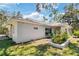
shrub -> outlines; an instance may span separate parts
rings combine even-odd
[[[8,31],[8,29],[3,27],[0,27],[0,34],[6,34]]]
[[[68,38],[68,36],[66,32],[62,34],[55,34],[57,35],[53,36],[52,40],[55,44],[56,43],[60,44],[65,42]]]
[[[73,34],[79,38],[79,30],[74,30],[74,33]]]

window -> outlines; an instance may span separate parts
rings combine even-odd
[[[34,27],[35,30],[38,30],[38,27]]]

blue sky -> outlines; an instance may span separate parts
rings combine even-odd
[[[64,5],[65,7],[66,3],[60,3],[57,9],[60,11],[58,12],[64,12]]]
[[[28,14],[34,12],[36,8],[34,4],[30,3],[25,3],[13,4],[9,3],[11,4],[0,4],[0,9],[6,9],[7,11],[11,11],[11,12],[15,11],[19,11],[23,14]]]
[[[47,16],[48,13],[42,13],[42,14],[39,14],[36,12],[36,7],[34,3],[13,3],[12,5],[11,3],[6,3],[6,4],[3,3],[3,4],[0,4],[0,9],[4,9],[11,12],[14,12],[14,11],[20,11],[22,15],[23,13],[24,17],[35,17],[40,19],[44,15]],[[56,7],[57,9],[60,13],[64,13],[64,6],[67,5],[65,3],[60,3],[60,4],[58,4],[58,6]],[[41,15],[38,17],[38,15]],[[39,17],[40,17],[40,18]]]
[[[29,13],[35,12],[36,8],[35,4],[31,3],[21,3],[17,4],[19,3],[15,4],[10,4],[12,3],[8,4],[0,4],[0,9],[5,9],[9,11],[19,11],[23,14],[31,14]],[[64,12],[64,10],[63,9],[66,4],[64,3],[60,3],[57,8],[60,12]]]

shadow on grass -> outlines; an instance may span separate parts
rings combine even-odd
[[[35,47],[37,50],[37,52],[33,55],[38,56],[43,56],[44,54],[48,49],[49,47],[50,49],[50,45],[46,44],[45,45],[41,44],[42,45],[36,46]]]
[[[79,46],[78,48],[77,44],[74,44],[70,43],[68,47],[72,50],[73,50],[73,52],[77,53],[77,56],[79,56]]]
[[[0,56],[8,56],[7,51],[6,53],[7,48],[14,45],[14,42],[11,40],[8,39],[4,40],[0,40]]]

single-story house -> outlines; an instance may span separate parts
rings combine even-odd
[[[28,19],[21,19],[13,18],[9,20],[5,23],[5,25],[8,29],[8,33],[7,33],[9,37],[10,37],[14,40],[13,41],[17,43],[26,42],[28,41],[37,39],[47,37],[49,36],[51,32],[53,32],[57,30],[57,31],[64,32],[66,30],[70,36],[70,31],[71,27],[70,26],[66,24],[66,25],[62,23],[47,23],[43,22],[30,19],[26,18]]]

